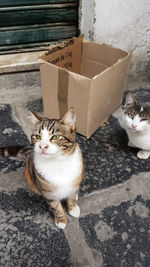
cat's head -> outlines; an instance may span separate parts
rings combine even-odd
[[[123,114],[125,122],[127,128],[131,129],[133,131],[143,131],[150,127],[150,105],[142,105],[138,103],[133,94],[129,93],[126,98],[125,106],[124,106],[123,110]]]
[[[74,147],[75,143],[75,128],[76,116],[74,111],[71,107],[61,120],[42,118],[38,115],[34,113],[32,115],[33,119],[34,127],[33,133],[31,137],[32,143],[34,147],[34,153],[36,153],[39,155],[48,157],[54,157],[60,155],[62,155],[66,153],[71,152]]]

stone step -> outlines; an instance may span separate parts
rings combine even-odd
[[[0,58],[0,103],[14,104],[19,102],[25,105],[31,100],[31,101],[34,99],[41,98],[42,92],[41,94],[40,73],[39,69],[38,56],[43,52],[41,51],[37,51],[39,52],[22,53],[7,55],[1,55]]]
[[[38,70],[39,68],[38,60],[38,56],[41,55],[42,51],[34,51],[36,52],[20,53],[4,55],[0,55],[0,74],[7,73],[18,72],[23,71]]]

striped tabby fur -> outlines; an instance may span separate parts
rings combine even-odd
[[[0,147],[0,156],[5,157],[10,156],[14,157],[12,156],[17,157],[21,157],[23,147],[21,146],[11,146],[9,147]]]
[[[38,192],[44,197],[54,213],[55,224],[60,228],[64,228],[67,222],[67,218],[61,203],[61,200],[66,199],[67,208],[70,215],[79,218],[80,210],[76,202],[78,189],[82,179],[83,169],[83,164],[82,157],[79,145],[75,140],[75,125],[76,117],[73,109],[70,109],[61,120],[51,120],[46,118],[42,118],[33,113],[34,129],[31,139],[31,146],[26,151],[25,177],[28,184],[33,191]]]

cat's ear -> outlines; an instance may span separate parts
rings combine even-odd
[[[131,107],[137,104],[137,102],[133,94],[131,93],[129,93],[126,98],[125,108],[126,107],[128,107],[126,108]]]
[[[72,108],[71,107],[68,111],[63,117],[60,121],[61,123],[67,125],[74,130],[75,128],[76,119],[76,115],[74,109]]]
[[[32,123],[35,124],[41,121],[42,121],[42,119],[39,115],[34,112],[31,111],[31,115]]]
[[[150,115],[150,104],[146,104],[142,111],[144,110],[148,112]]]

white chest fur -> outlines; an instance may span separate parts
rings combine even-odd
[[[127,133],[130,141],[134,146],[145,150],[150,150],[150,129],[148,129],[144,131],[141,132],[140,130],[139,132],[128,130],[130,129],[127,129]]]
[[[62,199],[66,198],[75,192],[75,188],[73,187],[73,183],[78,176],[80,175],[82,166],[81,153],[79,147],[77,146],[73,154],[64,156],[60,156],[56,158],[44,157],[40,155],[36,154],[34,156],[34,161],[35,167],[40,174],[41,174],[44,179],[52,183],[57,186],[57,192],[54,192],[53,195],[51,193],[51,197],[54,199]]]

